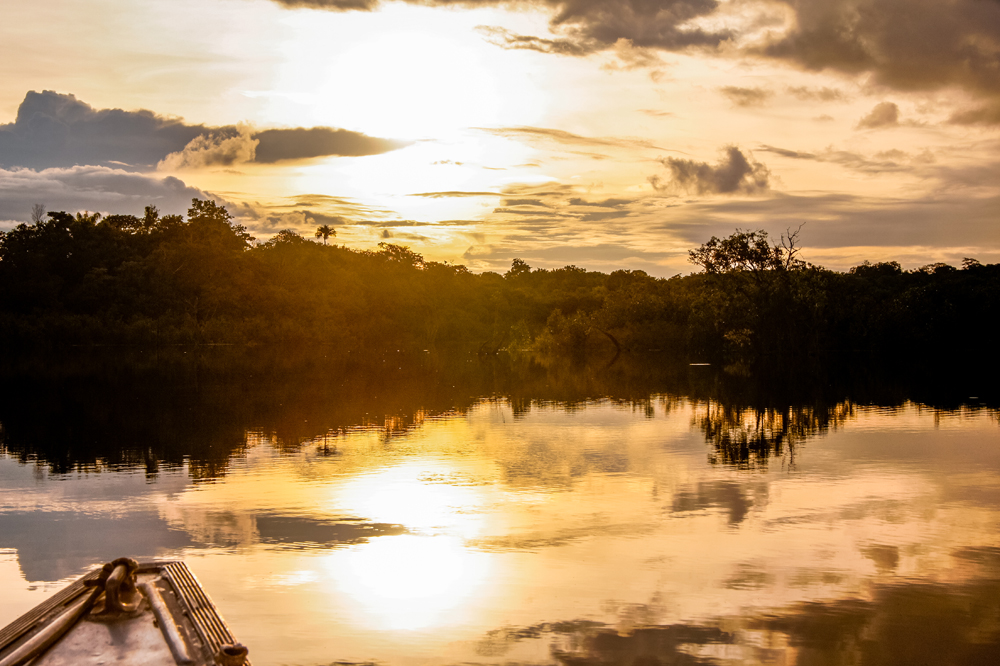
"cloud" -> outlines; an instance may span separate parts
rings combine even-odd
[[[305,210],[295,210],[291,211],[269,214],[260,217],[250,226],[251,230],[266,233],[272,233],[276,230],[285,229],[292,229],[309,237],[316,227],[322,225],[328,225],[336,228],[348,223],[344,217]]]
[[[773,94],[771,91],[760,88],[746,88],[734,86],[719,87],[719,91],[731,101],[735,107],[747,107],[760,106],[764,105]]]
[[[259,229],[265,233],[272,233],[276,224],[280,228],[282,216],[287,216],[290,221],[285,227],[312,224],[311,219],[318,224],[344,225],[353,224],[375,225],[396,215],[393,211],[346,197],[339,197],[321,194],[302,194],[275,201],[255,202],[241,213],[250,220],[243,221],[250,229]]]
[[[586,137],[558,129],[523,126],[517,127],[473,128],[500,137],[533,140],[542,139],[568,145],[579,145],[605,147],[630,147],[645,148],[657,150],[669,150],[644,140],[627,138],[607,137]],[[586,154],[589,156],[603,159],[606,156],[600,155]]]
[[[482,27],[488,40],[505,48],[534,50],[549,53],[579,56],[614,47],[620,39],[629,40],[636,47],[676,51],[692,48],[714,48],[733,36],[729,30],[708,30],[695,25],[696,20],[711,16],[720,6],[718,0],[597,0],[537,0],[525,4],[506,0],[403,0],[412,4],[445,7],[461,6],[467,8],[530,5],[542,8],[550,14],[550,30],[565,36],[555,39],[514,34],[502,28]],[[312,8],[336,11],[373,11],[381,5],[377,0],[274,0],[277,4],[291,8]]]
[[[818,159],[815,154],[811,153],[797,151],[766,145],[762,145],[757,148],[758,151],[769,152],[793,159]]]
[[[27,169],[0,170],[0,220],[13,221],[25,221],[29,220],[32,204],[43,204],[47,210],[74,212],[86,210],[108,213],[142,214],[144,206],[152,204],[158,207],[162,213],[184,213],[190,205],[192,198],[215,198],[201,190],[188,186],[179,179],[172,177],[159,178],[101,166],[77,166],[68,168],[55,168],[38,171]]]
[[[809,71],[829,70],[850,74],[870,73],[870,83],[902,91],[926,91],[958,87],[985,97],[1000,97],[1000,68],[996,67],[1000,38],[1000,2],[979,0],[780,0],[794,12],[794,23],[788,31],[752,48],[751,52],[787,61]]]
[[[151,170],[158,165],[167,168],[225,166],[254,161],[263,163],[330,156],[355,156],[380,154],[409,145],[404,142],[375,138],[356,132],[326,127],[253,130],[245,125],[214,127],[186,124],[182,119],[165,117],[148,110],[95,109],[72,95],[48,91],[39,92],[29,91],[19,107],[15,122],[0,125],[0,167],[50,168],[83,165],[100,165],[139,171]]]
[[[408,196],[420,197],[437,199],[446,198],[460,198],[471,197],[494,196],[502,196],[502,193],[483,191],[484,192],[468,191],[443,191],[441,192],[430,192],[409,194]]]
[[[539,216],[539,211],[531,209],[527,210],[517,208],[499,207],[492,210],[493,214],[503,214],[523,216]],[[548,220],[552,218],[569,218],[574,216],[563,213],[546,213],[547,217],[543,219]]]
[[[533,198],[507,198],[502,200],[502,205],[506,207],[509,206],[533,206],[549,208],[552,207],[541,199]]]
[[[311,8],[338,11],[358,10],[365,11],[370,11],[376,9],[381,3],[377,0],[275,0],[276,3],[290,8]]]
[[[82,164],[106,164],[112,161],[139,169],[151,168],[168,154],[180,150],[209,129],[201,125],[186,125],[179,119],[162,117],[150,111],[124,111],[120,109],[96,109],[68,94],[29,91],[20,105],[14,122],[0,126],[0,166],[24,166],[36,168],[67,167]]]
[[[698,194],[755,194],[768,190],[770,173],[766,166],[745,155],[736,146],[728,146],[723,151],[723,158],[714,166],[704,162],[670,157],[660,160],[670,173],[669,181],[665,183],[657,176],[650,177],[650,182],[657,191],[682,191]]]
[[[788,86],[787,92],[798,99],[806,101],[820,101],[824,102],[843,101],[847,101],[847,96],[841,91],[837,89],[827,87],[817,88],[811,88],[804,86]]]
[[[569,199],[568,204],[576,206],[585,206],[609,208],[617,208],[632,203],[631,200],[610,198],[602,201],[589,202],[583,199],[576,197]]]
[[[255,161],[259,163],[272,163],[284,160],[292,160],[331,156],[363,156],[383,154],[411,144],[407,142],[371,137],[361,133],[340,129],[325,127],[309,128],[273,129],[260,131],[253,134],[253,138],[259,142],[256,149]]]
[[[744,52],[785,60],[809,70],[831,70],[852,74],[871,72],[874,83],[902,90],[931,90],[954,85],[995,97],[1000,89],[1000,70],[996,67],[997,45],[1000,34],[1000,2],[981,0],[776,0],[787,6],[792,19],[787,30],[769,30],[764,41],[750,45],[742,44]],[[694,48],[709,48],[753,38],[760,26],[751,21],[740,29],[723,20],[728,4],[713,0],[532,0],[521,4],[497,0],[403,0],[412,4],[455,7],[534,6],[550,13],[549,27],[556,39],[519,35],[492,26],[483,29],[491,40],[507,48],[524,48],[567,55],[583,55],[612,48],[623,38],[636,47],[678,51]],[[372,11],[382,4],[376,0],[273,0],[285,7]]]
[[[993,125],[1000,124],[1000,101],[993,104],[957,112],[950,117],[949,122],[953,124],[968,125],[986,124]]]
[[[786,62],[801,69],[854,75],[869,74],[869,83],[901,91],[929,91],[957,87],[989,101],[1000,101],[1000,68],[996,67],[1000,44],[1000,3],[995,0],[783,0],[735,3],[706,0],[398,0],[424,6],[476,8],[502,6],[535,9],[548,13],[550,36],[521,35],[492,25],[480,28],[487,40],[504,48],[521,49],[578,57],[615,48],[624,40],[635,48],[676,52],[700,50],[739,56],[760,56]],[[373,11],[383,4],[377,0],[272,0],[288,8]],[[816,93],[818,101],[834,101],[840,97],[822,89]],[[765,10],[757,20],[746,20],[754,5]],[[788,21],[782,21],[772,5],[784,6]],[[981,122],[1000,122],[1000,118],[988,114]]]
[[[235,134],[227,131],[199,135],[186,145],[183,150],[169,154],[157,164],[157,169],[173,170],[185,168],[201,168],[218,165],[227,166],[254,161],[256,149],[259,141],[253,137],[248,126],[242,125],[237,127]]]
[[[478,26],[477,30],[484,35],[487,42],[510,50],[531,50],[543,53],[573,56],[586,56],[596,50],[595,45],[578,43],[568,39],[550,39],[517,34],[503,28],[495,26]]]
[[[609,71],[629,71],[639,69],[648,69],[651,81],[658,82],[664,77],[663,62],[651,48],[636,47],[630,39],[620,38],[615,44],[613,48],[615,59],[611,62],[602,65],[602,69]]]
[[[899,108],[895,103],[889,102],[881,102],[874,107],[871,112],[862,118],[857,125],[857,129],[874,129],[884,127],[897,126],[899,123]]]
[[[828,148],[818,153],[797,151],[766,145],[757,146],[758,151],[774,153],[786,158],[818,161],[837,164],[856,171],[870,174],[911,171],[918,167],[925,167],[935,161],[934,155],[928,151],[913,155],[897,149],[882,151],[871,157],[855,152]]]

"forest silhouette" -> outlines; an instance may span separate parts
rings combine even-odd
[[[327,345],[344,350],[461,349],[489,354],[504,350],[532,350],[561,355],[660,350],[688,360],[756,365],[846,351],[899,356],[987,352],[993,338],[991,323],[999,320],[1000,267],[966,259],[960,269],[940,263],[906,271],[896,262],[864,263],[846,272],[831,271],[799,259],[796,233],[772,243],[766,232],[738,230],[726,239],[713,238],[689,254],[701,271],[667,279],[653,277],[640,270],[619,270],[606,274],[571,266],[547,271],[515,258],[507,273],[473,273],[463,266],[429,261],[406,247],[381,242],[374,250],[356,250],[327,242],[337,231],[320,226],[313,241],[287,229],[259,244],[221,205],[195,198],[185,218],[147,207],[143,216],[34,211],[32,224],[21,224],[0,236],[0,338],[10,349],[42,344],[264,344]]]

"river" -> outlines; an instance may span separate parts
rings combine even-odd
[[[828,376],[763,383],[738,371],[651,359],[578,364],[398,353],[365,360],[304,354],[291,359],[251,352],[177,352],[123,360],[111,352],[75,360],[8,364],[0,417],[0,627],[96,564],[121,556],[186,560],[258,666],[374,663],[419,666],[454,664],[1000,664],[1000,408],[974,379],[888,383],[881,378]]]

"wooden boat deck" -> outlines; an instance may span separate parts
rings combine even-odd
[[[251,666],[245,649],[238,644],[214,605],[186,565],[179,561],[141,563],[134,572],[135,598],[130,607],[120,610],[109,608],[115,602],[105,602],[109,592],[94,591],[108,576],[108,569],[97,568],[78,579],[0,631],[0,666],[55,666],[115,663],[124,666],[133,664],[174,666]],[[46,632],[61,621],[82,612],[82,616],[51,646],[30,657],[25,656],[31,644],[42,642]]]

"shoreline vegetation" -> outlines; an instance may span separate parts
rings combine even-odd
[[[991,354],[994,322],[1000,320],[1000,264],[984,265],[970,258],[959,268],[939,263],[904,272],[897,262],[864,263],[841,274],[800,260],[794,232],[774,243],[763,231],[737,231],[725,239],[713,238],[689,254],[701,271],[682,277],[655,278],[642,271],[620,270],[607,274],[578,268],[534,269],[518,258],[506,273],[473,273],[465,267],[429,261],[406,247],[381,242],[376,250],[356,250],[326,242],[337,233],[326,225],[315,232],[318,242],[286,229],[260,244],[217,203],[194,199],[186,217],[163,215],[150,205],[142,216],[33,211],[33,222],[0,234],[0,340],[8,350],[43,345],[295,344],[328,346],[339,350],[458,349],[486,354],[526,351],[573,356],[658,351],[689,360],[752,366],[843,353],[898,357]]]

